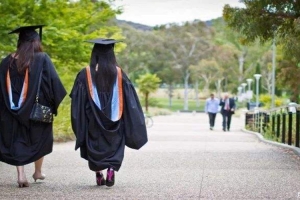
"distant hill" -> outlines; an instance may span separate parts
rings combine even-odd
[[[117,24],[126,24],[138,30],[147,31],[152,31],[153,29],[153,27],[146,25],[133,22],[129,21],[121,20],[117,20]]]
[[[138,30],[147,31],[151,31],[155,28],[154,27],[138,23],[132,22],[133,21],[120,20],[116,20],[117,24],[125,24],[130,26]],[[210,27],[211,27],[213,22],[216,19],[213,19],[205,21],[206,25]]]

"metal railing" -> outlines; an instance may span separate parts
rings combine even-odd
[[[300,106],[296,105],[290,106],[284,106],[275,108],[270,110],[256,109],[255,111],[246,113],[246,129],[261,133],[265,137],[272,140],[293,146],[299,147],[300,137]],[[296,107],[295,112],[289,112],[289,107]]]

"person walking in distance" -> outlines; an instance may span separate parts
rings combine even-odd
[[[230,127],[232,114],[234,114],[236,106],[235,104],[235,100],[233,98],[229,98],[229,95],[227,94],[225,94],[223,99],[221,100],[219,105],[221,106],[221,112],[223,119],[222,123],[223,129],[223,131],[230,131]]]
[[[218,111],[219,103],[219,99],[215,98],[213,93],[212,95],[211,93],[210,98],[207,99],[205,105],[205,113],[207,113],[209,117],[210,130],[213,130],[215,123],[215,119]]]

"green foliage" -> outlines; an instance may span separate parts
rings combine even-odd
[[[138,85],[139,90],[143,95],[145,99],[145,103],[146,111],[148,111],[149,101],[149,94],[155,92],[158,88],[161,81],[161,79],[155,74],[146,73],[146,74],[140,76],[136,81]]]
[[[137,83],[139,88],[139,91],[144,94],[148,94],[154,92],[158,89],[159,85],[159,84],[161,81],[159,77],[155,74],[146,73],[146,74],[140,76],[139,79],[136,80]]]
[[[92,45],[84,41],[98,37],[109,38],[122,39],[122,30],[118,27],[112,24],[111,20],[115,18],[116,14],[121,12],[117,9],[112,9],[111,4],[114,1],[100,1],[80,0],[76,1],[62,0],[19,0],[17,1],[5,0],[0,1],[0,35],[1,39],[0,48],[0,57],[2,58],[8,54],[15,51],[17,43],[18,34],[10,35],[6,33],[12,30],[19,26],[40,24],[44,24],[42,42],[44,49],[50,56],[63,83],[69,94],[77,73],[89,63],[91,49]],[[54,135],[56,141],[63,141],[74,138],[70,122],[70,100],[67,95],[59,108],[58,113],[59,113],[54,122]],[[125,46],[121,44],[116,47],[116,51],[121,51]]]
[[[271,103],[272,99],[271,95],[267,94],[262,94],[259,96],[259,100],[262,104],[263,102],[263,104],[266,109],[270,109],[271,107]],[[276,96],[275,99],[275,101],[274,102],[276,107],[278,107],[284,105],[285,100],[282,98]]]
[[[294,1],[267,0],[263,1],[259,0],[242,0],[245,4],[246,8],[234,8],[226,5],[223,10],[223,16],[228,25],[238,31],[242,33],[247,41],[255,41],[256,38],[260,38],[262,42],[274,37],[274,33],[276,30],[277,35],[284,36],[295,31],[295,21],[298,17],[300,13],[300,6],[298,2]]]
[[[171,111],[176,112],[182,110],[184,104],[184,100],[179,98],[180,99],[173,99],[172,101],[172,105],[170,108],[169,104],[168,99],[164,98],[156,98],[156,100],[160,103],[158,104],[160,108],[170,109]],[[189,100],[189,110],[194,111],[204,111],[204,108],[205,100],[200,100],[200,107],[198,107],[195,100]]]
[[[297,100],[300,93],[300,88],[298,83],[299,77],[300,79],[299,72],[298,63],[300,63],[300,46],[299,42],[300,36],[300,6],[299,2],[290,0],[286,1],[274,0],[268,0],[264,1],[258,0],[242,0],[245,4],[246,8],[234,8],[227,5],[224,7],[223,16],[229,27],[237,31],[243,35],[243,39],[245,43],[254,42],[258,37],[261,42],[266,42],[275,39],[277,44],[282,50],[277,58],[279,64],[276,73],[276,78],[278,83],[276,87],[281,85],[281,89],[289,90]]]

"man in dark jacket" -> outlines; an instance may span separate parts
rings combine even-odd
[[[220,100],[221,112],[223,119],[222,125],[223,127],[223,131],[228,131],[230,130],[231,118],[232,114],[234,114],[236,106],[235,101],[233,98],[229,98],[229,95],[227,94],[225,94],[223,99]]]

